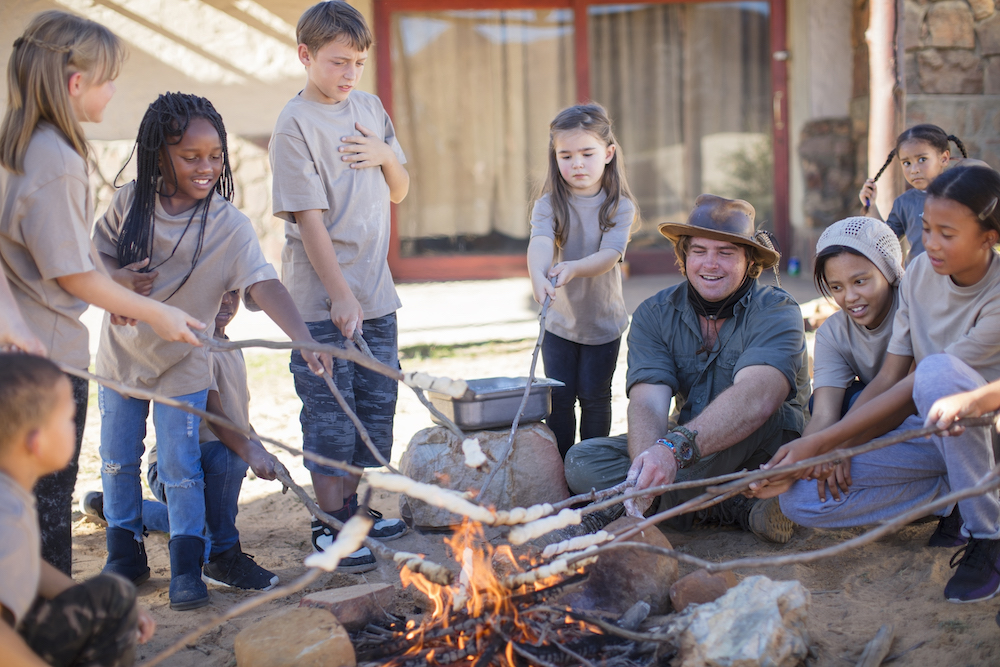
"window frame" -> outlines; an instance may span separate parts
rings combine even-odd
[[[583,103],[590,96],[589,7],[593,5],[621,4],[623,0],[374,0],[374,15],[377,92],[389,116],[393,115],[391,39],[391,21],[393,12],[483,9],[572,9],[574,13],[574,53],[577,99]],[[789,214],[789,170],[787,34],[787,0],[766,0],[770,6],[770,22],[772,101],[772,135],[775,231],[784,257],[788,257],[792,242]],[[525,255],[462,254],[418,257],[401,256],[397,221],[398,209],[394,203],[391,207],[391,229],[388,261],[394,280],[407,282],[505,278],[527,276]],[[676,272],[672,250],[629,250],[627,256],[632,275]],[[723,2],[734,0],[640,0],[645,4],[665,4]]]

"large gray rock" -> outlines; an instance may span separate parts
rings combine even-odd
[[[648,602],[653,615],[667,613],[670,604],[669,589],[678,577],[678,565],[674,559],[634,549],[611,551],[587,568],[589,576],[581,586],[572,589],[559,599],[559,603],[583,610],[593,609],[622,614],[639,601]],[[671,548],[670,542],[657,527],[652,526],[627,540],[631,542],[639,542],[663,548]],[[603,529],[609,532],[621,532],[640,521],[634,517],[622,516]]]
[[[534,423],[519,427],[507,465],[497,472],[489,487],[476,500],[482,504],[502,510],[542,503],[553,503],[569,498],[562,461],[552,432],[544,424]],[[510,430],[491,430],[465,433],[468,438],[476,438],[488,461],[483,470],[467,467],[460,440],[443,426],[423,429],[414,435],[400,461],[400,471],[418,481],[435,484],[458,491],[479,490],[487,477],[487,470],[503,456]],[[443,529],[460,525],[461,517],[418,500],[400,496],[400,513],[416,527],[423,529]]]
[[[763,576],[751,576],[714,602],[690,607],[672,622],[668,630],[674,637],[680,656],[679,667],[793,667],[802,663],[809,651],[809,639],[806,626],[811,594],[797,581],[774,582]]]

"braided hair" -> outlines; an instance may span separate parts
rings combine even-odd
[[[134,154],[136,156],[137,172],[133,202],[127,214],[119,237],[117,249],[119,265],[125,266],[151,257],[155,232],[155,207],[157,194],[172,196],[176,193],[177,176],[169,159],[161,159],[167,146],[179,143],[193,119],[201,118],[212,124],[218,133],[222,147],[223,171],[213,190],[232,202],[234,189],[225,128],[221,116],[207,98],[177,92],[161,95],[148,108],[141,122],[133,152],[119,173],[116,182]],[[193,272],[202,251],[208,215],[212,194],[196,205],[187,226],[192,224],[197,211],[201,206],[200,227],[190,269],[177,287],[164,301],[169,300],[187,281]],[[158,193],[157,189],[161,182],[163,164],[170,170],[172,179],[163,179],[164,187],[168,180],[174,183],[174,193]],[[146,272],[153,269],[148,265],[140,270]]]
[[[962,154],[963,158],[968,158],[966,147],[957,136],[946,133],[941,127],[931,124],[918,124],[904,131],[897,139],[895,146],[890,152],[887,159],[872,180],[876,182],[898,154],[899,149],[903,143],[913,140],[925,142],[932,146],[939,153],[943,153],[951,148],[949,142],[954,142]],[[865,206],[863,211],[867,213],[869,207]]]

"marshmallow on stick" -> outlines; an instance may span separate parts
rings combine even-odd
[[[323,551],[308,556],[305,561],[305,566],[318,568],[328,571],[334,571],[341,560],[361,548],[373,524],[373,519],[359,513],[349,519],[340,531],[335,541]]]
[[[428,390],[447,395],[455,399],[462,398],[468,390],[468,383],[464,380],[453,380],[449,378],[441,377],[436,377],[423,372],[406,372],[403,378],[404,383],[411,387]]]
[[[512,528],[508,536],[509,541],[513,544],[520,545],[549,532],[571,525],[580,524],[582,516],[579,510],[565,508],[556,515],[544,518]]]

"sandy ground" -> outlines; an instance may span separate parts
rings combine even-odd
[[[798,579],[813,592],[809,628],[818,657],[809,664],[832,666],[852,665],[883,622],[894,624],[897,632],[892,654],[911,649],[894,664],[959,666],[1000,664],[1000,632],[995,622],[996,602],[956,606],[943,601],[942,589],[950,574],[951,550],[935,550],[924,546],[935,525],[931,523],[908,527],[898,534],[839,557],[812,564],[774,568],[761,572],[773,579]],[[306,570],[301,562],[310,552],[308,515],[293,494],[281,495],[278,483],[248,478],[244,484],[238,521],[244,550],[288,582]],[[141,602],[150,608],[159,625],[155,638],[138,652],[146,660],[204,621],[252,594],[211,586],[212,605],[197,611],[171,612],[168,606],[169,563],[165,535],[153,534],[146,541],[153,577],[139,588]],[[298,404],[287,369],[287,353],[247,351],[251,394],[251,421],[258,431],[292,445],[299,446]],[[448,350],[422,348],[423,356],[403,358],[404,369],[422,369],[435,374],[469,378],[526,374],[530,360],[531,342],[477,345]],[[817,549],[840,542],[861,531],[820,531],[798,528],[792,541],[784,546],[761,544],[751,535],[728,529],[700,530],[690,534],[666,533],[673,544],[699,556],[715,560]],[[298,603],[300,594],[263,606],[211,632],[166,662],[167,665],[234,666],[233,640],[240,629],[274,611]],[[106,557],[104,530],[77,515],[74,527],[74,576],[79,579],[97,575]],[[95,388],[91,397],[78,493],[100,488],[98,448],[99,418]],[[413,433],[431,424],[425,410],[408,391],[400,394],[395,430],[394,461],[399,457]],[[361,575],[324,575],[310,590],[368,582],[400,582],[394,565],[382,562],[377,570]],[[440,535],[425,536],[411,532],[391,546],[425,554],[442,563],[446,558]],[[614,384],[614,432],[625,431],[624,378],[624,344]],[[383,494],[374,499],[374,506],[389,516],[398,516],[397,498]],[[289,455],[278,453],[300,483],[307,486],[309,479],[300,463]],[[396,611],[411,614],[418,611],[410,594],[400,595]],[[736,573],[741,577],[760,572],[744,570]]]

